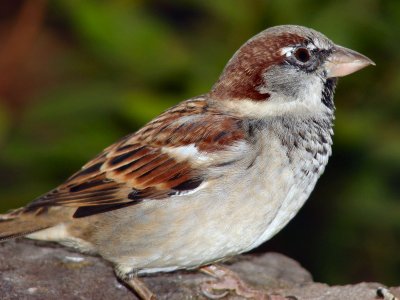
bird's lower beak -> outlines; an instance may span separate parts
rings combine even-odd
[[[328,58],[325,64],[326,69],[328,78],[345,76],[355,72],[370,65],[376,65],[373,61],[367,57],[357,52],[347,48],[340,46],[335,46],[332,54]]]

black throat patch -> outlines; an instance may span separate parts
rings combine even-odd
[[[325,83],[324,85],[324,89],[322,91],[321,100],[323,104],[329,108],[329,109],[334,110],[335,108],[333,100],[334,96],[334,91],[336,87],[337,83],[337,78],[328,78]]]

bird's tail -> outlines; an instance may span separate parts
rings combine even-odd
[[[23,213],[23,209],[18,209],[6,214],[0,215],[0,241],[19,237],[27,235],[56,225],[54,218],[45,218],[38,216],[34,214],[27,213]]]

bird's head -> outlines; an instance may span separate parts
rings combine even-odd
[[[361,54],[349,49],[337,45],[322,34],[314,30],[304,27],[292,25],[285,25],[270,28],[260,33],[249,40],[235,53],[226,66],[222,74],[210,93],[211,97],[216,100],[232,112],[245,116],[258,116],[300,113],[316,113],[333,111],[333,93],[336,85],[337,77],[345,76],[361,69],[369,65],[374,65],[373,61]]]

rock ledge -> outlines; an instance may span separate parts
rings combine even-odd
[[[109,264],[100,258],[91,256],[87,256],[53,244],[36,242],[24,239],[0,243],[0,298],[4,300],[13,299],[23,300],[28,299],[80,299],[84,300],[101,299],[109,299],[132,300],[137,299],[126,287],[117,281]],[[278,253],[267,253],[262,255],[243,255],[229,262],[230,268],[239,273],[241,277],[253,285],[267,290],[271,293],[294,297],[299,300],[305,299],[310,300],[322,299],[327,300],[368,299],[390,299],[390,295],[377,295],[377,289],[384,285],[377,283],[361,283],[353,285],[337,286],[330,286],[326,284],[313,282],[311,275],[295,261]],[[149,288],[158,295],[159,299],[205,299],[199,291],[198,285],[208,276],[195,272],[178,272],[163,274],[143,278]],[[400,287],[390,288],[390,293],[399,298],[400,292]],[[241,299],[231,295],[228,299]]]

